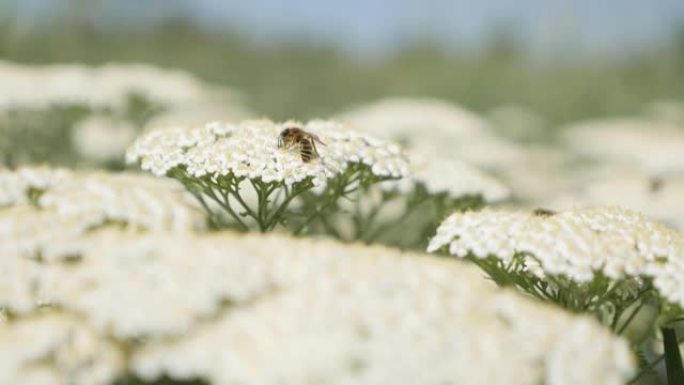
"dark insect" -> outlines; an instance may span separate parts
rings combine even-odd
[[[278,148],[290,148],[297,146],[303,162],[307,163],[319,156],[315,143],[317,142],[321,144],[326,145],[317,136],[297,127],[288,127],[282,130],[278,138]]]
[[[664,180],[660,178],[656,177],[651,179],[649,186],[649,190],[653,193],[657,193],[658,192],[663,188],[664,184]]]
[[[554,215],[558,213],[555,211],[543,208],[538,208],[534,210],[533,213],[536,216],[545,217],[549,217]]]

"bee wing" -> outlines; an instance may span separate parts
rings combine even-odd
[[[313,134],[310,134],[310,135],[313,140],[314,141],[319,143],[325,146],[326,144],[320,140],[320,139],[317,135]]]

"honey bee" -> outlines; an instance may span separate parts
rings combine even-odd
[[[317,142],[323,145],[326,145],[315,135],[297,127],[291,126],[282,130],[278,138],[278,148],[291,148],[297,145],[302,161],[306,163],[319,156],[315,143]]]

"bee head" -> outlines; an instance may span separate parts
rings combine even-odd
[[[284,145],[284,141],[292,134],[293,134],[293,129],[291,128],[287,128],[283,129],[278,137],[278,146],[279,148],[283,146]]]

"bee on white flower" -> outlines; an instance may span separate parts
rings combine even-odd
[[[278,137],[278,148],[288,148],[296,147],[301,157],[303,162],[307,163],[320,156],[317,149],[316,144],[317,143],[325,145],[317,135],[310,133],[295,125],[289,125],[284,129],[282,130]]]

